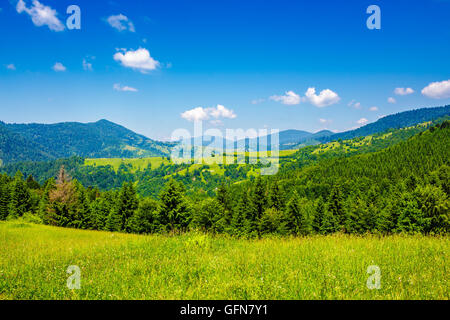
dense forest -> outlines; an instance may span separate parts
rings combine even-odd
[[[370,233],[385,234],[405,232],[410,233],[441,234],[450,232],[450,178],[450,121],[445,121],[440,124],[434,125],[406,140],[378,151],[352,154],[344,157],[326,157],[317,162],[312,161],[303,165],[285,165],[277,175],[243,180],[239,183],[230,183],[224,176],[211,196],[199,197],[195,194],[189,194],[181,179],[170,178],[162,185],[157,197],[144,197],[137,192],[135,182],[125,181],[119,189],[102,191],[95,187],[85,187],[76,179],[71,178],[64,165],[60,166],[57,179],[50,178],[41,184],[29,175],[25,180],[20,170],[12,177],[6,174],[0,175],[0,219],[12,219],[19,218],[45,224],[75,228],[142,233],[168,232],[175,233],[191,230],[200,230],[212,233],[223,233],[243,237],[260,237],[268,234],[291,235],[328,234],[338,232],[358,234]]]
[[[22,161],[39,161],[71,157],[72,156],[94,157],[98,158],[119,157],[168,156],[173,144],[153,140],[107,120],[101,120],[93,123],[86,123],[68,122],[53,124],[7,124],[0,121],[0,158],[4,164]]]
[[[169,178],[173,178],[185,185],[187,195],[199,199],[214,196],[218,187],[224,182],[231,184],[254,179],[262,165],[258,164],[207,165],[175,164],[167,160],[158,165],[152,164],[137,168],[133,168],[129,163],[123,162],[115,168],[111,165],[86,165],[85,159],[81,157],[70,157],[72,158],[40,162],[19,162],[6,165],[0,168],[0,173],[5,173],[13,177],[18,170],[26,176],[32,175],[35,180],[42,185],[49,179],[58,175],[59,169],[63,165],[69,175],[86,187],[97,188],[101,191],[117,190],[121,188],[124,182],[133,182],[138,194],[145,197],[150,196],[156,199]],[[384,132],[365,137],[348,140],[340,140],[326,144],[305,147],[294,153],[280,156],[280,171],[284,172],[319,163],[324,160],[345,157],[378,151],[405,140],[425,130],[434,123],[428,122],[411,127],[398,129],[390,129]],[[442,118],[433,121],[438,124],[446,119]]]

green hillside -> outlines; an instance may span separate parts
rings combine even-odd
[[[172,144],[155,141],[107,120],[101,120],[94,123],[83,123],[71,122],[52,124],[0,124],[0,144],[0,151],[3,155],[4,163],[8,163],[20,161],[37,161],[76,156],[98,158],[129,158],[159,156],[165,156],[169,155]]]
[[[41,185],[48,179],[56,176],[61,165],[65,166],[68,172],[85,186],[97,187],[101,190],[119,189],[125,181],[134,181],[138,191],[143,196],[157,196],[168,179],[175,178],[182,182],[186,187],[189,194],[197,194],[200,190],[210,196],[214,195],[215,190],[224,180],[232,184],[255,178],[259,172],[261,165],[257,164],[242,164],[224,165],[215,163],[205,164],[175,164],[163,157],[137,158],[110,158],[86,159],[79,157],[75,157],[68,159],[61,159],[48,162],[30,162],[10,164],[0,168],[0,172],[4,172],[12,176],[19,170],[26,176],[32,175]],[[361,138],[332,142],[320,145],[306,147],[299,150],[283,150],[279,151],[280,172],[284,172],[310,165],[328,159],[344,157],[380,150],[405,140],[418,133],[427,129],[432,123],[424,123],[416,126],[394,130]],[[249,160],[257,160],[258,152],[236,152],[236,157],[245,157]],[[215,157],[205,159],[208,163],[219,159]]]
[[[55,161],[50,164],[53,168],[60,165],[58,180],[48,179],[42,187],[30,176],[25,181],[20,173],[14,176],[0,175],[0,218],[22,217],[54,225],[79,228],[144,233],[196,230],[247,237],[260,237],[267,234],[292,235],[327,234],[339,232],[356,234],[373,233],[387,234],[402,233],[446,234],[450,229],[450,178],[450,120],[431,126],[426,124],[357,139],[313,147],[287,156],[283,161],[280,172],[273,176],[262,177],[256,174],[261,165],[215,165],[162,163],[158,168],[134,169],[132,164],[120,164],[116,172],[112,165],[102,166],[85,165],[83,158],[73,158],[66,160],[78,176],[74,181],[68,177],[71,173]],[[94,186],[100,182],[112,191],[103,192],[85,186]],[[30,167],[36,168],[36,164],[30,163]]]

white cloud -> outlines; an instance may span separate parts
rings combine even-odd
[[[388,103],[395,104],[396,103],[396,99],[392,97],[390,97],[387,99]]]
[[[357,109],[360,109],[361,107],[361,103],[359,102],[355,102],[357,101],[354,100],[350,101],[348,105],[349,107],[353,107]]]
[[[265,99],[261,98],[259,99],[255,99],[250,102],[255,105],[261,103],[265,101]]]
[[[93,64],[89,62],[85,59],[83,59],[82,66],[83,64],[83,69],[87,71],[91,71],[93,70],[92,65]]]
[[[52,68],[55,72],[62,72],[66,71],[66,67],[61,63],[60,62],[56,62]]]
[[[145,73],[151,70],[155,70],[160,64],[160,63],[152,58],[148,50],[144,48],[140,48],[135,51],[129,50],[131,51],[121,50],[124,52],[117,52],[114,56],[114,60],[121,62],[123,66],[138,70],[143,73]]]
[[[369,110],[372,111],[378,111],[378,107],[374,106],[372,107],[370,107]]]
[[[414,90],[411,88],[396,88],[394,91],[395,94],[398,95],[408,95],[414,93]]]
[[[286,95],[279,96],[275,95],[268,98],[274,101],[281,102],[282,104],[289,105],[296,105],[300,104],[301,100],[301,98],[299,95],[292,91],[288,91],[284,94]]]
[[[199,107],[189,110],[186,111],[181,114],[181,117],[189,121],[197,122],[198,121],[203,121],[209,119],[209,117],[208,113],[205,108],[200,107]]]
[[[429,98],[438,99],[450,98],[450,80],[446,80],[446,81],[439,82],[435,82],[431,83],[422,90],[421,93]]]
[[[215,108],[208,108],[210,115],[215,118],[226,118],[231,119],[236,118],[236,114],[233,111],[233,110],[228,109],[222,105],[217,105],[217,107]]]
[[[194,122],[207,120],[211,118],[211,117],[217,119],[210,122],[213,124],[221,124],[217,121],[220,118],[224,118],[233,119],[237,117],[233,110],[228,109],[222,105],[217,105],[216,107],[208,108],[199,107],[186,111],[181,114],[181,117],[189,121],[193,121]]]
[[[110,26],[118,30],[119,31],[123,31],[127,30],[131,32],[135,32],[135,29],[134,24],[124,15],[120,14],[118,15],[113,15],[107,18],[107,22],[111,25]]]
[[[359,125],[363,125],[367,123],[369,121],[365,118],[362,118],[357,121],[357,122]]]
[[[319,95],[316,95],[316,91],[315,88],[311,87],[306,91],[305,95],[305,99],[315,106],[318,107],[323,107],[331,105],[339,102],[340,101],[340,97],[334,92],[329,89],[322,90]]]
[[[65,28],[63,24],[57,17],[58,13],[50,7],[42,4],[38,0],[33,0],[31,6],[27,7],[25,2],[23,0],[19,0],[16,6],[16,9],[19,14],[23,12],[27,13],[31,18],[34,25],[39,27],[46,25],[53,31],[63,31]]]
[[[121,85],[117,83],[113,85],[113,89],[117,91],[126,92],[136,92],[139,91],[135,88],[127,86],[121,86]]]
[[[9,70],[16,70],[16,68],[14,64],[9,64],[5,66],[7,67],[6,68]]]

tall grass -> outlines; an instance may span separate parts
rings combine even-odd
[[[448,272],[449,237],[436,238],[423,236],[361,237],[339,235],[301,238],[249,240],[191,234],[176,236],[151,235],[147,236],[67,229],[13,222],[2,222],[0,226],[0,299],[445,299],[449,299]],[[81,270],[81,290],[68,290],[66,283],[69,276],[66,272],[69,265],[78,265]],[[369,275],[366,268],[371,265],[378,265],[381,271],[381,289],[368,289],[366,282]]]

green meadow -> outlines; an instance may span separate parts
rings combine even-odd
[[[223,236],[212,236],[194,233],[174,236],[166,235],[138,235],[68,229],[17,222],[0,222],[0,299],[445,299],[449,299],[449,237],[410,236],[364,237],[341,235],[282,238],[265,238],[258,240],[235,239]],[[81,289],[68,289],[67,280],[70,275],[66,271],[70,265],[77,265],[81,271]],[[377,265],[381,270],[380,289],[369,289],[366,283],[371,274],[367,274],[367,267]]]

